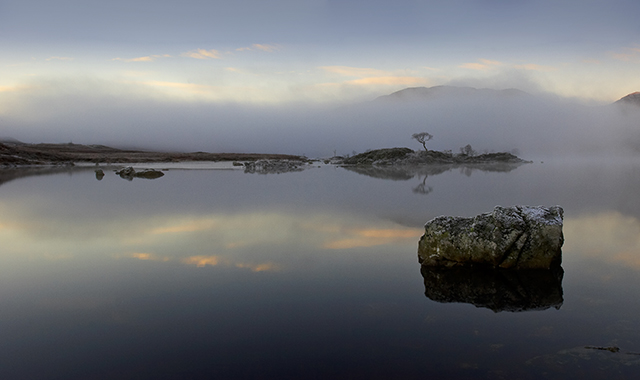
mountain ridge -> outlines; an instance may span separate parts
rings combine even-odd
[[[423,87],[410,87],[394,92],[390,94],[377,97],[374,101],[409,101],[433,99],[447,97],[467,97],[480,96],[503,97],[514,97],[533,96],[525,91],[513,88],[498,90],[486,88],[463,87],[439,85],[441,86]]]
[[[455,86],[440,85],[429,87],[410,87],[377,97],[372,102],[383,102],[392,103],[412,101],[419,101],[432,100],[446,98],[463,98],[482,97],[505,98],[517,98],[536,97],[529,93],[515,88],[511,88],[499,90],[487,88],[461,87]],[[640,107],[640,91],[633,92],[609,104],[624,105],[631,105]]]
[[[621,98],[612,104],[623,105],[631,105],[640,107],[640,92],[633,92]]]

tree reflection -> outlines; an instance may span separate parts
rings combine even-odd
[[[509,163],[498,162],[494,163],[472,164],[444,164],[422,165],[417,166],[413,165],[397,165],[379,166],[371,165],[341,166],[345,169],[356,173],[374,178],[397,181],[406,181],[418,177],[423,177],[422,182],[412,189],[413,193],[426,195],[433,191],[432,186],[427,186],[426,181],[427,177],[437,175],[457,169],[463,174],[469,177],[474,171],[493,172],[509,172],[524,164],[522,163]]]
[[[430,186],[426,186],[426,183],[427,175],[425,175],[422,182],[416,187],[411,190],[415,193],[426,195],[433,191],[433,188]]]

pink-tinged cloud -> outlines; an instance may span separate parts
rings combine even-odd
[[[459,66],[461,68],[484,71],[485,70],[489,70],[495,67],[495,66],[499,66],[502,65],[502,62],[484,59],[479,59],[479,62],[471,63],[466,63]]]
[[[612,58],[618,60],[627,62],[630,61],[640,58],[640,48],[635,47],[633,48],[624,48],[622,52],[616,53],[611,53]]]
[[[182,56],[187,57],[198,59],[220,59],[222,58],[219,51],[218,51],[214,49],[209,50],[201,49],[198,49],[187,52],[181,54]]]
[[[410,240],[414,240],[424,232],[422,229],[351,229],[347,231],[347,237],[326,242],[323,246],[326,249],[345,249],[369,247],[382,245]]]
[[[111,59],[115,61],[132,62],[149,62],[154,61],[159,58],[166,58],[171,57],[171,55],[165,54],[163,55],[155,55],[139,57],[127,59],[121,58],[120,57]]]
[[[281,50],[282,46],[277,44],[254,44],[248,47],[237,48],[236,51],[251,51],[258,50],[266,52],[272,52],[276,51]]]
[[[29,90],[37,88],[36,86],[28,85],[19,85],[15,86],[0,86],[0,92],[15,92]]]

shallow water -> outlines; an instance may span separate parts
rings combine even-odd
[[[108,170],[103,180],[97,181],[92,167],[47,174],[0,175],[0,379],[103,379],[374,378],[505,379],[630,378],[640,372],[640,201],[640,161],[625,162],[578,160],[528,164],[506,171],[453,168],[420,173],[361,173],[325,165],[300,172],[271,175],[246,174],[239,170],[182,170],[174,164],[161,179],[125,181]],[[565,213],[561,302],[540,309],[520,312],[493,310],[450,299],[445,303],[428,299],[416,252],[424,222],[438,215],[470,216],[513,204],[562,205]],[[619,352],[586,348],[618,346]],[[185,169],[212,169],[198,165]]]

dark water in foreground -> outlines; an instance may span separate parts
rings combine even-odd
[[[92,169],[14,179],[0,184],[0,378],[5,379],[573,379],[628,379],[640,375],[640,161],[613,163],[593,160],[529,164],[510,171],[438,170],[412,177],[411,173],[360,173],[330,166],[277,175],[246,174],[237,170],[169,170],[162,179],[124,181],[110,172],[98,182]],[[504,304],[510,302],[493,284],[455,278],[437,293],[445,302],[432,301],[435,281],[421,273],[415,249],[425,221],[442,214],[469,216],[512,204],[561,205],[565,210],[565,240],[559,302],[556,293],[546,307],[521,312],[499,311],[456,301],[457,283],[465,283]],[[617,353],[586,346],[620,347]],[[536,292],[525,283],[521,296]]]

